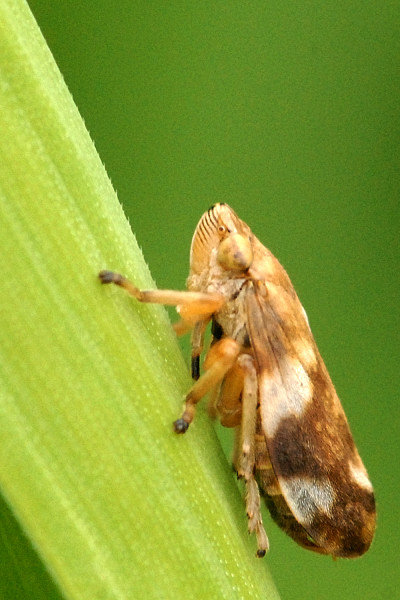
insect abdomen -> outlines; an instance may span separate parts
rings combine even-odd
[[[285,488],[286,482],[282,476],[277,478],[270,460],[266,440],[262,430],[261,421],[258,416],[256,442],[255,465],[256,477],[261,494],[273,519],[282,530],[301,546],[307,549],[318,553],[341,557],[353,558],[361,555],[369,549],[375,526],[375,504],[372,491],[354,487],[354,499],[341,497],[340,490],[334,495],[336,499],[332,507],[332,515],[328,515],[316,505],[310,493],[310,481],[306,478],[302,487],[301,478],[296,478],[297,496],[297,504],[292,507],[288,504],[281,486]],[[294,514],[296,510],[308,515],[307,524],[302,524]],[[312,536],[313,530],[318,532],[318,538]],[[288,479],[289,487],[292,482]],[[340,513],[341,518],[337,518]]]

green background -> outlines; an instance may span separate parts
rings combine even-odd
[[[188,253],[193,230],[203,211],[216,201],[228,202],[285,265],[307,311],[316,338],[343,403],[362,456],[377,491],[378,527],[374,545],[364,558],[354,561],[335,561],[300,550],[264,516],[272,548],[267,560],[283,598],[356,598],[375,599],[400,597],[397,556],[399,447],[398,362],[399,340],[398,296],[399,132],[399,3],[390,1],[285,3],[279,2],[158,2],[152,1],[77,3],[33,0],[29,3],[71,91],[110,176],[159,287],[183,288],[188,268]],[[124,265],[105,265],[123,271]]]

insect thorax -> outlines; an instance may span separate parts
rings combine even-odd
[[[246,292],[248,279],[231,279],[221,284],[214,290],[224,294],[228,299],[224,306],[214,316],[213,320],[219,327],[222,331],[220,336],[232,338],[245,348],[250,346],[247,324],[247,317],[244,299]]]

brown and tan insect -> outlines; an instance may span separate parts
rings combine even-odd
[[[260,512],[260,492],[277,524],[301,546],[319,553],[340,557],[356,557],[363,554],[370,546],[375,531],[375,504],[372,486],[353,440],[346,417],[312,335],[306,315],[286,272],[270,251],[263,246],[249,228],[226,203],[213,205],[201,218],[194,233],[190,254],[190,272],[187,282],[188,291],[157,290],[141,291],[121,275],[108,271],[99,274],[102,283],[114,283],[124,288],[139,301],[176,305],[181,319],[174,328],[179,335],[192,330],[192,376],[196,380],[186,397],[183,415],[174,423],[175,433],[185,433],[194,417],[196,404],[209,392],[213,411],[217,413],[223,425],[237,429],[234,463],[238,476],[244,479],[246,490],[245,498],[249,531],[256,534],[258,547],[257,556],[263,556],[269,547]],[[204,333],[210,320],[212,324],[212,342],[204,361],[204,373],[199,377],[199,358],[203,349]]]

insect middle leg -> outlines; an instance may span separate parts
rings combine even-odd
[[[240,353],[241,347],[236,341],[230,338],[225,338],[220,340],[211,347],[207,354],[204,364],[205,373],[196,381],[187,395],[185,401],[185,407],[181,418],[174,422],[174,429],[176,433],[185,433],[194,417],[196,404],[210,391],[214,389],[223,379],[228,371],[232,368]]]

